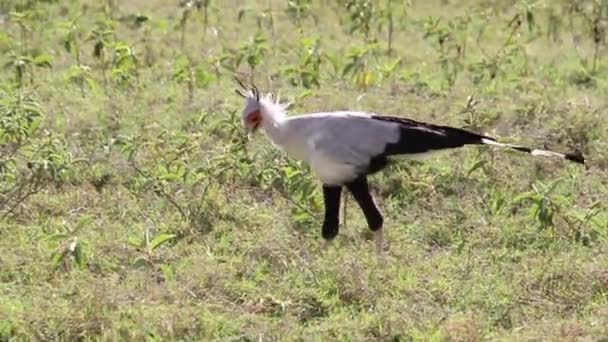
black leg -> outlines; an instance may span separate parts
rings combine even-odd
[[[336,237],[338,233],[339,229],[339,209],[342,187],[340,186],[335,186],[323,185],[323,191],[325,207],[325,213],[324,222],[322,228],[322,235],[325,240],[330,240]]]
[[[351,182],[346,185],[349,191],[350,191],[366,217],[367,222],[370,229],[375,232],[381,229],[383,224],[383,217],[376,205],[369,190],[368,182],[366,177],[362,176]]]

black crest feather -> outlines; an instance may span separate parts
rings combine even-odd
[[[250,91],[252,92],[256,100],[259,101],[259,91],[255,84],[252,84],[251,88],[249,90],[245,85],[239,78],[235,76],[235,79],[242,89],[235,89],[235,92],[239,95],[245,98],[247,97],[246,93]]]

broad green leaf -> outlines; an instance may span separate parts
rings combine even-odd
[[[535,28],[535,20],[533,12],[529,9],[527,9],[526,12],[526,18],[528,25],[529,32],[533,32]]]
[[[474,163],[474,164],[467,172],[467,177],[469,176],[475,171],[480,168],[484,166],[487,162],[486,160],[478,160],[478,161]]]
[[[145,247],[145,242],[143,239],[137,238],[129,238],[127,242],[130,245],[138,248],[142,248]]]
[[[161,234],[157,236],[151,241],[150,246],[151,250],[155,250],[158,247],[176,237],[176,235],[174,234]]]
[[[47,54],[42,54],[37,56],[33,59],[33,63],[37,66],[42,67],[52,68],[51,62],[53,57]]]
[[[248,10],[244,8],[240,8],[237,14],[237,22],[240,22],[243,18],[245,14],[247,11]]]
[[[54,267],[57,267],[63,261],[65,257],[69,252],[69,250],[65,248],[55,252],[53,256],[51,261]]]
[[[214,76],[211,74],[207,72],[201,67],[197,67],[195,70],[195,78],[197,86],[197,87],[201,88],[205,88],[214,80]]]
[[[535,191],[530,191],[523,193],[515,197],[512,202],[514,203],[518,203],[524,200],[535,200],[538,195]]]
[[[79,267],[82,267],[84,264],[84,258],[82,249],[82,245],[80,242],[76,242],[76,243],[73,249],[72,254],[76,263]]]
[[[97,90],[97,83],[94,79],[90,77],[86,77],[85,80],[91,91],[96,92]]]
[[[146,266],[148,262],[147,261],[144,257],[137,257],[133,263],[133,266],[138,267],[144,267]]]
[[[342,72],[342,77],[343,77],[350,73],[354,68],[356,64],[355,62],[350,62],[352,63],[347,64],[344,68]]]
[[[142,23],[147,21],[150,19],[147,16],[143,15],[137,15],[135,19],[137,23]]]
[[[76,232],[88,225],[93,221],[93,217],[90,215],[85,215],[79,219],[75,226],[73,231]]]
[[[182,178],[179,175],[172,173],[167,172],[159,176],[160,181],[161,180],[169,181],[173,182],[178,181]]]
[[[56,233],[54,234],[48,235],[42,238],[41,240],[43,241],[56,242],[64,239],[68,237],[68,235],[66,234],[60,233]]]
[[[173,280],[175,277],[172,267],[168,264],[163,264],[159,266],[163,275],[166,280]]]

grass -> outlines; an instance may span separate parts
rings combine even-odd
[[[199,1],[171,2],[150,0],[57,2],[0,1],[0,116],[0,340],[317,340],[466,341],[499,340],[598,341],[608,338],[608,184],[608,91],[605,37],[608,2],[600,0],[570,1],[354,1],[349,10],[342,2],[298,1]],[[362,214],[349,198],[346,219],[334,246],[324,254],[320,252],[321,188],[306,166],[287,157],[261,136],[248,143],[240,121],[243,100],[234,93],[233,73],[253,79],[260,88],[294,101],[293,113],[343,109],[364,110],[469,128],[512,142],[583,152],[589,161],[587,167],[484,147],[464,148],[424,162],[400,163],[372,178],[375,195],[383,211],[389,248],[386,264],[379,264]]]

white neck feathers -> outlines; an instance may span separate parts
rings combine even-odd
[[[280,125],[286,118],[286,109],[289,105],[288,103],[284,104],[279,102],[279,98],[274,102],[270,93],[268,95],[261,97],[259,101],[260,108],[260,112],[262,116],[263,122],[267,123],[269,126],[273,126]]]

